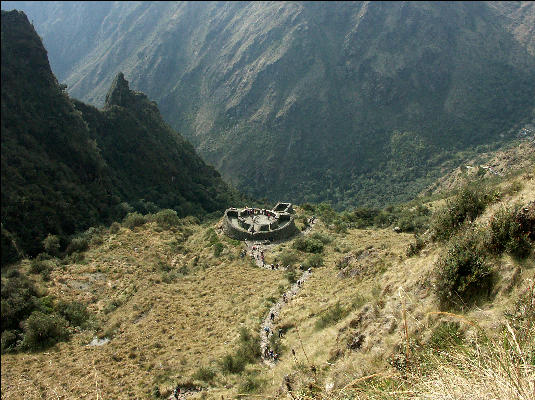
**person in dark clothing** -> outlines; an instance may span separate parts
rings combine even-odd
[[[173,393],[175,400],[178,400],[180,393],[180,388],[178,384],[175,388]]]

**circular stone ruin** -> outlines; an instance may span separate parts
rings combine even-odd
[[[271,210],[247,207],[242,209],[230,208],[225,211],[223,222],[223,229],[226,235],[234,239],[241,240],[268,240],[272,241],[276,240],[285,239],[295,235],[298,231],[294,221],[292,203],[279,203]]]

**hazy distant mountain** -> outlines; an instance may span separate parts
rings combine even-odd
[[[113,79],[121,70],[132,84],[157,102],[165,119],[191,141],[203,157],[240,188],[254,195],[297,201],[328,200],[340,206],[407,199],[440,174],[440,166],[449,159],[454,167],[458,152],[509,139],[511,126],[533,116],[535,100],[535,59],[533,51],[533,3],[427,2],[288,2],[2,2],[2,7],[26,9],[49,49],[53,67],[72,95],[100,106]]]
[[[154,211],[160,208],[173,208],[181,215],[201,214],[223,209],[230,204],[234,194],[212,167],[206,165],[195,153],[193,147],[164,123],[155,104],[142,93],[131,91],[122,74],[118,74],[107,95],[105,108],[100,110],[77,101],[71,101],[50,70],[46,50],[23,12],[2,12],[1,71],[1,187],[2,263],[17,257],[22,252],[33,255],[42,250],[42,241],[49,233],[58,235],[64,240],[74,233],[100,223],[108,223],[123,216],[128,210]]]

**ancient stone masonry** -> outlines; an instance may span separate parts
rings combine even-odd
[[[241,240],[272,240],[270,241],[285,239],[295,235],[298,231],[294,221],[292,203],[278,203],[272,210],[253,208],[246,208],[242,209],[232,208],[226,210],[224,215],[223,228],[226,235],[234,239]]]

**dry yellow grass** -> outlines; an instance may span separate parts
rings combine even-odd
[[[65,271],[58,269],[53,273],[50,293],[69,298],[94,300],[90,307],[105,318],[104,331],[116,331],[109,344],[98,347],[90,347],[86,345],[92,338],[92,333],[85,332],[75,335],[69,343],[62,343],[43,353],[2,355],[2,397],[6,399],[58,398],[147,398],[158,377],[162,377],[162,391],[170,388],[173,382],[186,382],[197,369],[216,361],[233,348],[241,326],[256,330],[268,297],[277,295],[282,273],[251,267],[246,260],[222,261],[211,256],[211,250],[200,246],[204,229],[199,228],[186,244],[193,247],[192,252],[181,258],[183,263],[192,263],[194,257],[199,256],[198,264],[206,264],[206,269],[200,269],[169,284],[161,282],[161,272],[154,268],[154,259],[172,260],[176,257],[164,243],[174,238],[170,231],[156,232],[148,225],[132,231],[125,229],[102,245],[88,251],[85,265],[67,265]],[[111,300],[123,298],[124,303],[106,317],[101,311]],[[99,278],[93,282],[95,274]]]
[[[105,234],[103,244],[91,247],[86,256],[86,262],[58,267],[52,274],[48,292],[57,296],[90,302],[89,308],[103,319],[101,335],[114,333],[110,343],[99,347],[86,346],[95,333],[86,331],[74,335],[70,342],[59,344],[43,353],[2,355],[2,399],[60,398],[65,399],[151,398],[150,391],[156,386],[168,394],[174,382],[187,382],[200,367],[217,366],[217,361],[235,348],[240,327],[244,326],[257,333],[269,307],[269,298],[277,299],[288,284],[282,272],[258,268],[238,256],[241,247],[228,239],[220,238],[227,247],[219,257],[214,256],[206,238],[207,226],[189,225],[192,234],[182,244],[183,249],[175,252],[173,242],[184,233],[157,229],[155,225],[148,224],[133,231],[124,228],[117,234]],[[352,382],[371,382],[377,377],[387,377],[396,373],[388,362],[407,353],[407,340],[426,340],[431,329],[445,317],[429,314],[439,309],[431,286],[434,264],[443,250],[443,245],[429,243],[419,256],[408,258],[404,253],[413,236],[388,230],[352,230],[345,234],[331,233],[320,221],[313,229],[328,235],[334,240],[324,249],[325,266],[316,269],[298,294],[282,310],[275,323],[289,329],[281,341],[285,349],[274,369],[260,364],[248,366],[245,373],[255,372],[264,383],[256,393],[237,397],[244,398],[289,398],[284,384],[286,376],[296,398],[343,398],[342,389]],[[517,261],[504,255],[496,265],[500,278],[493,294],[493,301],[471,310],[465,315],[490,332],[496,331],[518,291],[533,276],[534,260]],[[236,398],[242,377],[218,373],[208,391],[197,395],[209,399]],[[444,371],[418,382],[422,399],[441,385],[468,385],[472,378],[455,375],[455,370],[445,366]],[[518,178],[523,188],[502,198],[502,204],[523,203],[535,198],[533,175],[525,174]],[[340,320],[322,329],[315,328],[319,318],[337,303],[348,312]],[[176,270],[185,267],[191,272],[166,283],[165,273],[158,266],[159,260]],[[271,263],[275,256],[291,248],[291,241],[274,247],[266,257]],[[478,222],[482,225],[498,204],[492,206]],[[387,398],[364,393],[355,398]],[[107,314],[114,299],[119,306]],[[342,271],[338,266],[343,259],[347,261]],[[300,263],[308,256],[300,253]],[[356,340],[354,349],[347,347]]]

